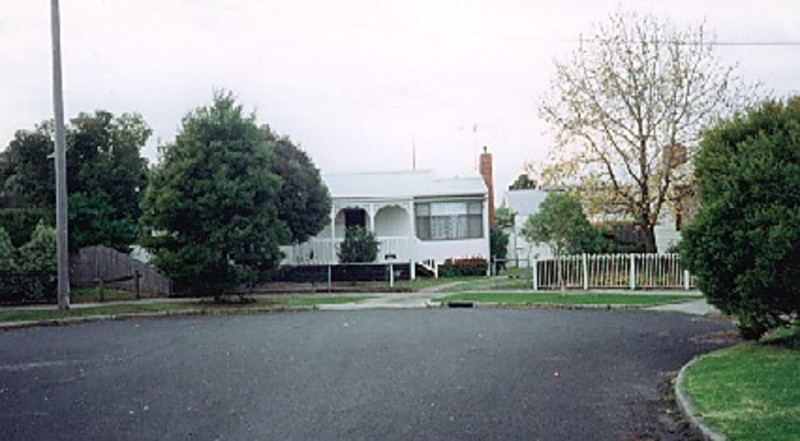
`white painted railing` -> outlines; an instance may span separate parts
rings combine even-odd
[[[283,264],[301,265],[306,264],[333,264],[338,263],[338,251],[343,239],[312,239],[302,244],[281,247],[284,256]],[[415,252],[415,241],[411,238],[403,236],[399,237],[385,236],[377,238],[379,242],[378,263],[390,261],[407,262],[414,260]],[[394,259],[387,259],[387,256],[394,256]]]
[[[576,289],[613,288],[644,289],[691,289],[695,287],[694,279],[682,264],[678,254],[626,254],[592,255],[584,254],[565,256],[558,259],[537,260],[532,267],[533,289],[555,289],[559,288]]]

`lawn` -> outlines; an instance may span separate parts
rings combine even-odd
[[[451,301],[468,301],[494,303],[513,305],[539,304],[554,305],[649,305],[678,302],[697,299],[697,296],[677,295],[671,294],[667,295],[655,294],[613,294],[576,292],[563,294],[559,293],[468,293],[448,295],[433,300],[444,303]]]
[[[689,368],[685,375],[684,390],[691,400],[695,411],[710,427],[731,439],[800,440],[800,348],[800,333],[796,328],[789,337],[773,338],[771,343],[748,343],[717,351],[702,357]]]
[[[177,303],[158,303],[156,304],[130,304],[108,305],[86,308],[75,308],[68,310],[47,309],[9,310],[0,310],[0,322],[30,321],[60,319],[65,318],[104,315],[112,315],[138,313],[166,311],[170,311],[197,307],[197,304]]]
[[[134,292],[114,289],[106,289],[102,290],[95,288],[72,288],[70,294],[71,301],[75,303],[82,303],[101,302],[101,294],[105,302],[106,301],[110,301],[131,300],[136,299],[136,293]],[[145,292],[140,292],[140,298],[151,298],[155,296],[151,293]]]

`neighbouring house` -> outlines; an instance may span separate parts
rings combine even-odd
[[[529,216],[538,213],[540,205],[551,191],[562,191],[558,190],[536,188],[538,189],[511,189],[504,192],[503,203],[515,214],[514,223],[509,231],[508,259],[518,262],[518,266],[527,266],[529,258],[546,259],[554,257],[549,245],[528,243],[519,233]],[[686,216],[674,215],[669,208],[665,206],[658,223],[654,228],[658,252],[662,254],[670,252],[680,240],[680,229],[685,224]],[[643,236],[637,233],[636,227],[629,221],[623,219],[615,220],[619,218],[612,215],[597,219],[591,219],[597,225],[604,224],[615,238],[621,243],[630,243],[644,240]],[[691,214],[692,206],[684,208],[687,214]]]
[[[380,244],[378,262],[435,263],[441,263],[450,258],[477,257],[489,258],[489,225],[494,213],[491,194],[491,154],[484,152],[481,156],[482,176],[478,174],[468,177],[443,178],[429,171],[372,172],[323,175],[331,195],[332,205],[329,224],[316,236],[303,244],[282,247],[285,257],[283,263],[287,265],[320,264],[338,264],[338,246],[343,241],[346,228],[362,227],[374,233]]]
[[[514,213],[514,222],[509,231],[509,242],[507,256],[512,266],[518,266],[527,267],[529,258],[545,259],[550,258],[554,255],[547,244],[536,244],[528,243],[526,239],[519,234],[529,216],[538,213],[540,204],[544,201],[549,191],[541,189],[512,189],[505,191],[502,203]]]

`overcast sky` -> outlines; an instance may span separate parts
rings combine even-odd
[[[580,34],[591,35],[592,25],[620,7],[667,17],[680,26],[705,22],[721,43],[796,43],[779,45],[721,45],[716,52],[724,62],[739,64],[739,72],[747,81],[760,81],[778,96],[800,93],[800,1],[704,0],[639,1],[409,0],[400,1],[356,0],[66,0],[61,4],[65,102],[67,117],[100,109],[141,113],[155,133],[143,154],[155,161],[157,144],[172,140],[186,111],[209,102],[216,87],[229,89],[265,123],[299,143],[324,173],[412,169],[412,145],[416,144],[418,169],[433,169],[447,175],[475,173],[480,146],[488,145],[495,158],[496,185],[499,192],[521,171],[525,161],[544,161],[551,141],[535,109],[553,74],[553,58],[566,58]],[[17,129],[29,129],[52,115],[49,0],[0,0],[0,148],[4,148]]]

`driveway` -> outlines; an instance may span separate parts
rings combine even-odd
[[[693,356],[725,344],[714,337],[733,328],[728,322],[673,313],[594,311],[490,310],[444,310],[381,310],[286,313],[255,316],[138,320],[60,327],[22,329],[0,333],[0,439],[298,439],[599,439],[622,440],[683,439],[665,416],[662,390],[669,372],[675,371]]]

